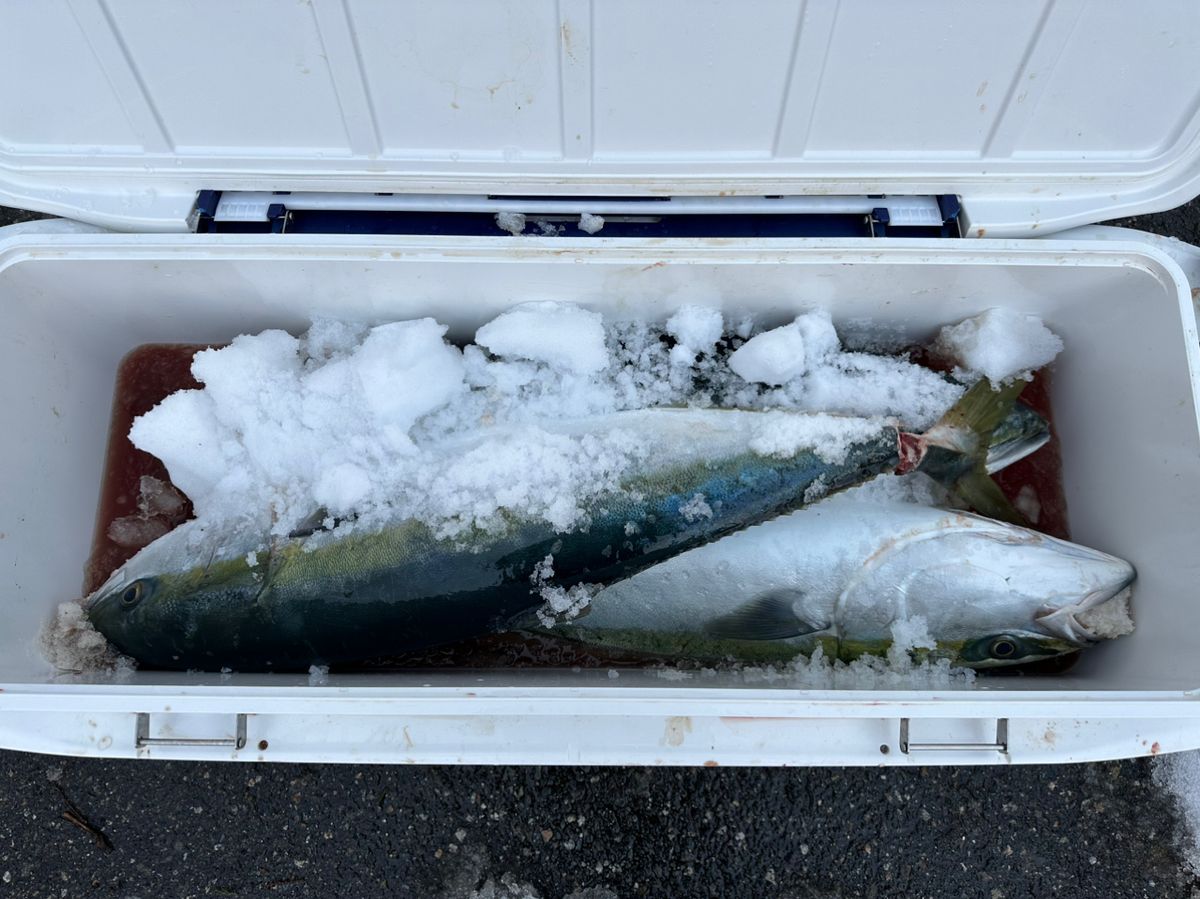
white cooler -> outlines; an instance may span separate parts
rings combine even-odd
[[[1128,757],[1200,747],[1200,355],[1192,300],[1200,280],[1200,252],[1177,242],[1088,223],[1177,205],[1200,192],[1200,7],[1186,1],[1138,5],[1033,0],[989,6],[953,3],[726,3],[551,0],[423,5],[341,0],[158,4],[143,0],[49,0],[0,6],[0,202],[65,216],[0,231],[0,747],[73,755],[331,762],[814,765],[1067,762]],[[649,671],[500,670],[334,675],[317,687],[304,676],[138,672],[123,682],[59,674],[39,653],[36,637],[58,603],[78,596],[95,523],[116,367],[128,350],[147,342],[218,342],[273,326],[301,332],[315,313],[378,322],[432,314],[462,339],[516,301],[565,298],[612,317],[662,320],[684,302],[705,302],[773,324],[815,304],[848,329],[868,320],[914,342],[990,306],[1037,312],[1066,342],[1051,383],[1073,539],[1134,562],[1136,634],[1087,652],[1072,670],[1053,676],[980,678],[972,691],[810,690],[728,676],[666,680]],[[455,222],[508,210],[533,215],[689,218],[692,236],[527,236],[455,233]],[[776,237],[739,237],[744,223],[767,213]]]

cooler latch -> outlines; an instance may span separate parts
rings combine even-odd
[[[259,233],[425,234],[442,235],[566,237],[960,237],[961,203],[955,195],[889,196],[830,196],[806,195],[626,197],[566,197],[373,193],[228,191],[200,190],[189,221],[194,232]]]

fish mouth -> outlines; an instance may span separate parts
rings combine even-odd
[[[1136,573],[1130,565],[1128,575],[1101,589],[1091,592],[1075,603],[1058,607],[1045,607],[1034,616],[1035,623],[1050,634],[1080,645],[1091,645],[1117,635],[1121,632],[1100,633],[1092,623],[1102,620],[1106,611],[1129,620],[1127,605],[1131,586],[1136,578]]]

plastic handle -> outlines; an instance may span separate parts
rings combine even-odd
[[[1008,753],[1008,718],[997,719],[995,742],[987,743],[949,742],[938,742],[918,743],[909,741],[910,718],[900,718],[899,746],[902,753],[907,754],[913,751],[993,751]]]
[[[221,747],[226,746],[241,750],[247,744],[247,715],[239,713],[236,717],[236,733],[234,738],[209,738],[149,737],[150,713],[137,713],[135,748],[139,749],[147,746],[186,746],[190,747],[205,746]]]

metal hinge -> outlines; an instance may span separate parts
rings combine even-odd
[[[957,196],[815,196],[536,197],[391,193],[220,191],[199,191],[189,222],[194,231],[302,233],[400,233],[501,235],[515,232],[538,236],[588,237],[594,233],[579,228],[583,214],[603,217],[602,236],[873,236],[959,236],[961,206]],[[502,229],[496,219],[501,213],[524,217],[522,230],[509,223]]]
[[[235,736],[231,738],[150,737],[150,713],[138,713],[136,717],[136,732],[135,747],[139,749],[147,746],[230,747],[240,750],[244,748],[247,741],[247,714],[236,714]]]

